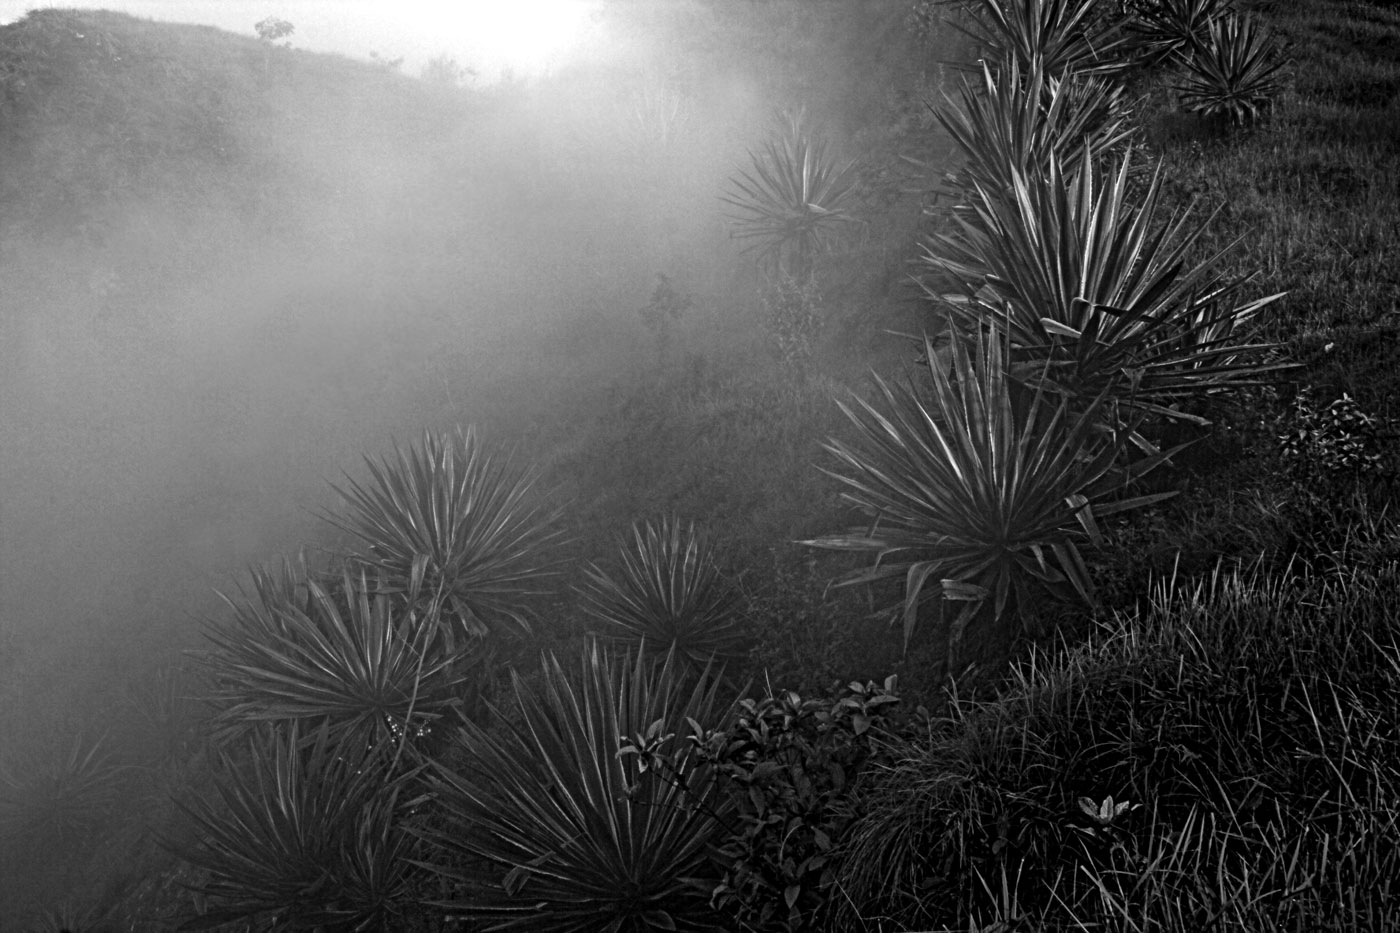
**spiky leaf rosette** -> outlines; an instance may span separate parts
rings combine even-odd
[[[1176,86],[1183,107],[1211,118],[1226,117],[1233,123],[1240,124],[1257,120],[1282,87],[1278,74],[1284,63],[1278,55],[1271,34],[1247,17],[1231,14],[1219,18],[1210,23],[1203,39],[1197,39],[1180,55],[1186,74]]]
[[[393,771],[394,749],[382,745],[371,749],[351,736],[337,740],[325,726],[307,736],[294,725],[259,729],[249,737],[246,762],[222,754],[215,775],[215,800],[176,801],[192,821],[199,839],[188,847],[175,847],[185,859],[208,873],[200,891],[212,904],[208,911],[188,920],[180,930],[203,930],[254,917],[268,920],[281,930],[403,930],[401,916],[409,904],[418,870],[412,861],[418,841],[405,829],[410,802],[402,791],[413,772]]]
[[[695,879],[714,876],[709,861],[724,811],[710,771],[702,766],[686,737],[694,726],[712,728],[723,716],[715,678],[704,678],[687,690],[671,657],[660,666],[643,656],[611,659],[594,642],[572,674],[553,656],[545,657],[539,677],[528,681],[513,672],[515,709],[499,710],[488,728],[465,720],[458,737],[463,767],[433,766],[427,780],[444,819],[423,833],[436,850],[434,868],[453,889],[452,899],[441,905],[488,930],[524,930],[553,933],[723,929],[709,906],[709,890]],[[636,736],[674,764],[675,772],[645,766],[651,757],[619,756],[621,740]]]
[[[755,252],[760,263],[768,263],[776,273],[804,279],[812,272],[815,257],[836,245],[840,233],[855,221],[858,175],[855,162],[839,160],[832,154],[830,144],[809,128],[801,112],[787,116],[783,130],[759,151],[750,151],[751,169],[730,177],[729,192],[720,198],[737,211],[730,216],[734,238],[756,240],[749,250]]]
[[[1126,31],[1134,48],[1145,64],[1156,64],[1190,49],[1196,42],[1206,39],[1210,26],[1231,11],[1231,0],[1150,0],[1135,11],[1127,22]]]
[[[1123,145],[1132,135],[1122,89],[1100,78],[1079,76],[1049,77],[1039,70],[1026,74],[1016,62],[998,71],[984,61],[980,86],[962,79],[959,104],[948,98],[946,107],[933,109],[934,115],[967,157],[965,163],[947,179],[950,188],[964,206],[980,197],[1008,197],[1014,193],[1013,169],[1019,169],[1023,175],[1043,168],[1053,157],[1065,162],[1086,148],[1096,162]]]
[[[1128,498],[1123,490],[1169,455],[1160,454],[1139,460],[1124,471],[1115,467],[1124,439],[1101,430],[1099,411],[1107,399],[1107,392],[1079,410],[1015,386],[1007,374],[1008,348],[994,328],[990,334],[952,340],[946,364],[927,341],[928,387],[890,385],[876,377],[877,400],[840,404],[857,431],[853,443],[834,439],[826,446],[839,465],[827,472],[844,486],[842,496],[871,517],[872,524],[806,542],[810,546],[875,554],[875,565],[845,576],[843,585],[891,580],[903,581],[902,619],[906,646],[924,601],[947,599],[964,602],[950,636],[954,646],[979,606],[988,606],[997,625],[1028,620],[1039,601],[1075,597],[1093,603],[1094,589],[1079,544],[1098,541],[1097,518],[1165,499],[1171,493]]]
[[[354,556],[383,574],[389,590],[411,597],[422,596],[440,605],[443,613],[463,635],[479,637],[506,624],[529,631],[526,606],[553,572],[549,548],[558,539],[557,510],[549,510],[531,501],[537,475],[533,469],[519,469],[505,456],[487,449],[472,427],[449,435],[426,432],[418,445],[379,462],[365,458],[372,479],[365,485],[349,479],[345,488],[335,487],[350,505],[347,517],[327,516],[332,523],[356,536],[361,549]]]
[[[1246,342],[1245,330],[1253,315],[1282,295],[1275,295],[1237,305],[1231,300],[1249,279],[1227,280],[1215,265],[1230,246],[1191,265],[1187,259],[1210,221],[1188,229],[1189,212],[1163,218],[1160,171],[1154,174],[1143,195],[1130,195],[1131,154],[1104,168],[1083,151],[1076,166],[1051,157],[1043,174],[1013,169],[1011,197],[983,196],[972,210],[955,218],[958,230],[926,240],[921,261],[964,285],[961,296],[928,292],[949,313],[956,328],[970,332],[994,322],[1006,332],[1019,373],[1083,404],[1109,390],[1116,404],[1105,413],[1144,412],[1203,423],[1205,419],[1181,411],[1177,403],[1225,387],[1253,384],[1282,365],[1261,361],[1271,345]]]
[[[742,653],[743,635],[738,619],[738,596],[725,582],[715,561],[713,548],[690,524],[684,525],[675,516],[667,516],[658,525],[649,521],[634,525],[632,547],[623,549],[621,573],[613,577],[596,567],[590,567],[583,595],[587,611],[601,626],[600,633],[635,650],[643,640],[662,650],[674,650],[679,660],[693,668],[729,660]]]
[[[302,564],[285,564],[281,576],[255,568],[251,588],[238,599],[224,598],[232,613],[209,626],[207,635],[214,646],[201,658],[213,681],[209,701],[215,706],[217,734],[225,738],[246,730],[251,724],[297,721],[328,724],[336,736],[353,732],[365,742],[392,737],[407,727],[413,735],[457,702],[467,678],[455,657],[441,650],[437,629],[443,624],[430,608],[408,607],[391,599],[363,576],[344,570],[339,580],[319,579]]]
[[[93,740],[79,734],[69,743],[56,743],[35,753],[16,756],[7,755],[0,763],[0,830],[6,838],[29,845],[69,845],[79,840],[110,815],[120,792],[122,770],[101,738]]]
[[[1120,70],[1124,64],[1121,53],[1125,38],[1118,27],[1099,16],[1099,0],[970,0],[964,5],[972,15],[967,26],[954,21],[953,25],[971,37],[979,48],[979,56],[997,69],[1018,65],[1023,74],[1039,73],[1058,78],[1071,74],[1108,75]]]

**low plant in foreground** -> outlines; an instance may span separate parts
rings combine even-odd
[[[548,548],[559,539],[558,513],[532,501],[536,472],[516,467],[509,459],[485,446],[472,427],[449,435],[426,432],[418,445],[379,462],[366,458],[371,480],[363,485],[353,480],[335,490],[349,503],[349,515],[327,519],[355,537],[360,547],[352,557],[384,578],[384,590],[408,598],[422,598],[450,624],[443,633],[478,638],[507,625],[529,631],[525,607],[553,571]]]
[[[246,759],[222,752],[215,778],[216,799],[180,802],[199,835],[194,845],[174,848],[206,874],[200,887],[209,909],[187,920],[179,929],[200,931],[247,918],[270,923],[278,930],[389,931],[402,929],[422,873],[413,863],[417,842],[405,829],[411,803],[404,789],[413,772],[394,769],[397,748],[382,744],[371,748],[354,738],[336,740],[325,726],[308,736],[295,727],[261,729],[247,739]]]
[[[677,517],[667,516],[658,523],[646,522],[634,525],[632,546],[623,550],[621,572],[614,577],[594,566],[588,571],[588,584],[582,594],[586,611],[599,624],[602,635],[635,651],[644,642],[662,651],[674,651],[678,661],[694,670],[731,661],[743,655],[745,638],[738,615],[738,595],[723,578],[715,559],[715,549],[689,524],[683,525]]]
[[[571,672],[555,657],[544,657],[539,677],[531,682],[513,672],[514,705],[496,710],[495,721],[484,726],[464,720],[457,735],[455,764],[433,765],[427,783],[442,817],[422,833],[432,848],[430,863],[450,892],[441,904],[454,915],[494,930],[566,931],[605,930],[633,933],[655,930],[718,930],[724,927],[708,903],[710,854],[725,820],[711,770],[702,766],[684,738],[692,720],[703,727],[719,722],[725,714],[715,679],[702,676],[694,687],[685,687],[673,657],[658,665],[641,653],[621,659],[610,658],[594,643]],[[619,738],[646,744],[677,763],[682,780],[661,774],[644,759],[619,755]]]
[[[1400,887],[1400,707],[1400,629],[1399,569],[1393,560],[1316,573],[1301,565],[1276,573],[1242,570],[1195,582],[1163,581],[1144,613],[1107,620],[1088,643],[1023,661],[996,701],[959,701],[870,786],[862,815],[850,829],[836,879],[849,897],[838,920],[853,929],[864,919],[898,929],[967,929],[969,923],[1020,922],[1030,929],[1221,930],[1389,930],[1400,915],[1393,900]]]
[[[225,598],[232,614],[208,628],[207,636],[214,646],[201,657],[212,679],[209,701],[216,707],[216,733],[228,738],[260,724],[301,721],[315,726],[325,722],[335,735],[355,734],[368,743],[396,737],[405,729],[419,735],[464,695],[469,675],[461,658],[443,650],[435,608],[397,603],[364,575],[344,569],[339,579],[319,579],[302,565],[285,565],[281,576],[254,569],[251,589],[240,601]]]
[[[701,759],[713,768],[733,810],[731,829],[714,855],[724,870],[710,897],[714,905],[736,919],[744,930],[780,930],[792,932],[816,928],[828,909],[843,833],[859,811],[857,784],[876,751],[875,730],[898,699],[893,676],[882,684],[853,682],[830,696],[804,698],[792,691],[772,691],[758,699],[741,699],[733,722],[695,737]]]
[[[994,328],[989,336],[954,337],[946,356],[925,341],[928,387],[891,386],[876,377],[878,402],[839,403],[858,433],[853,443],[833,439],[827,446],[839,465],[828,473],[844,486],[843,498],[871,517],[869,525],[805,542],[816,547],[875,554],[875,565],[844,577],[844,585],[892,580],[904,583],[903,626],[906,645],[924,602],[962,601],[949,641],[956,647],[963,629],[980,607],[990,611],[989,624],[1004,629],[1014,618],[1024,624],[1045,599],[1077,598],[1093,603],[1093,586],[1079,546],[1099,540],[1097,518],[1159,501],[1171,493],[1129,497],[1123,491],[1170,455],[1159,453],[1118,468],[1125,437],[1100,430],[1100,410],[1111,387],[1078,411],[1042,391],[1019,388],[1007,373],[1009,350]]]
[[[1209,118],[1224,118],[1237,125],[1257,120],[1283,87],[1278,75],[1284,64],[1275,47],[1271,34],[1249,17],[1231,14],[1214,19],[1208,26],[1204,38],[1197,39],[1180,56],[1185,72],[1176,87],[1183,107]]]

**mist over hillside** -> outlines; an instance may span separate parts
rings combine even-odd
[[[891,45],[909,41],[903,4],[695,3],[609,6],[617,40],[607,57],[540,80],[472,89],[435,87],[380,65],[288,49],[206,27],[161,24],[107,12],[44,9],[0,30],[0,742],[12,750],[39,747],[47,737],[115,728],[96,711],[116,709],[145,674],[199,643],[199,625],[248,565],[329,540],[317,513],[336,507],[328,481],[361,472],[361,459],[433,427],[472,422],[546,460],[608,400],[610,388],[658,363],[655,347],[637,318],[661,275],[694,300],[681,335],[690,360],[759,358],[747,263],[729,240],[716,195],[781,108],[803,105],[843,140],[869,130],[875,105],[922,80]]]

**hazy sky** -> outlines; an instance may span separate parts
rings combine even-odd
[[[584,54],[599,29],[591,15],[597,0],[97,0],[0,0],[0,24],[12,22],[31,9],[54,6],[113,9],[152,19],[206,24],[250,36],[255,34],[254,24],[269,16],[285,19],[296,27],[290,41],[295,47],[367,58],[372,50],[389,59],[405,57],[404,72],[416,76],[428,59],[445,54],[476,70],[488,80],[508,68],[521,75],[535,74],[572,55]]]

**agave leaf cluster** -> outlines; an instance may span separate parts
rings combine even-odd
[[[993,62],[999,67],[1018,66],[1022,74],[1042,73],[1057,78],[1070,74],[1091,75],[1109,75],[1122,69],[1122,52],[1127,39],[1118,26],[1100,15],[1098,0],[971,0],[967,5],[972,16],[967,24],[953,23],[976,42],[983,60]]]
[[[249,735],[245,760],[223,753],[214,800],[177,801],[199,834],[195,844],[178,848],[185,859],[208,873],[202,889],[212,908],[182,925],[182,930],[203,930],[250,918],[266,919],[282,930],[389,931],[402,928],[401,909],[408,902],[419,871],[412,863],[418,841],[408,831],[406,783],[416,772],[395,770],[388,746],[370,747],[352,737],[336,738],[326,725],[307,735],[294,725],[286,728],[261,728]]]
[[[633,528],[632,547],[623,549],[620,574],[612,576],[595,566],[589,568],[586,587],[582,591],[585,606],[604,636],[635,651],[643,642],[674,653],[680,662],[695,669],[734,659],[743,653],[744,638],[738,615],[738,596],[721,575],[712,546],[697,532],[693,524],[683,524],[673,515],[656,522],[637,523]]]
[[[1126,25],[1126,31],[1146,64],[1154,64],[1188,52],[1195,44],[1206,39],[1209,27],[1232,10],[1230,0],[1152,0],[1136,10]]]
[[[418,732],[457,702],[467,678],[455,655],[444,650],[438,632],[442,623],[432,608],[413,607],[394,600],[365,576],[344,568],[338,580],[319,578],[302,562],[285,563],[281,575],[255,568],[250,588],[238,599],[224,597],[231,611],[206,633],[214,646],[201,657],[213,680],[209,699],[216,709],[216,734],[224,738],[241,733],[253,724],[301,721],[329,726],[335,736],[358,735],[363,742],[390,737],[408,728]]]
[[[816,256],[836,246],[842,233],[856,221],[859,175],[857,162],[836,158],[829,141],[811,129],[801,111],[785,117],[783,130],[759,151],[749,151],[751,167],[730,178],[729,191],[720,198],[735,211],[730,217],[733,238],[757,241],[746,250],[755,253],[757,259],[779,273],[803,280],[811,273]]]
[[[454,893],[442,906],[488,930],[611,931],[722,929],[708,906],[708,889],[696,880],[714,874],[708,860],[723,818],[721,796],[684,735],[692,728],[715,726],[723,714],[713,677],[686,689],[671,656],[659,666],[641,654],[612,659],[594,643],[573,673],[552,656],[545,658],[538,682],[532,684],[514,675],[514,709],[500,710],[489,728],[465,721],[458,735],[461,767],[432,766],[428,786],[443,817],[422,832],[433,848],[432,865]],[[671,774],[645,764],[652,759],[619,755],[620,739],[644,734],[677,769]]]
[[[1236,14],[1229,14],[1210,21],[1203,38],[1196,39],[1182,58],[1186,73],[1176,86],[1183,107],[1211,118],[1223,117],[1238,125],[1256,120],[1283,86],[1278,74],[1285,62],[1277,55],[1272,35],[1250,18]]]
[[[122,769],[101,736],[95,740],[79,733],[68,743],[58,743],[27,756],[0,761],[0,829],[6,838],[41,844],[69,845],[79,840],[110,815],[121,790]]]
[[[366,458],[371,480],[335,488],[349,505],[348,516],[327,518],[358,540],[354,560],[373,568],[383,578],[385,590],[411,600],[427,596],[458,633],[475,639],[506,626],[529,631],[526,606],[554,571],[549,549],[559,539],[558,512],[531,501],[537,472],[516,467],[509,458],[484,446],[473,427],[448,434],[425,433],[419,445],[379,461]]]
[[[945,96],[946,107],[933,109],[934,116],[964,153],[967,161],[947,180],[962,206],[982,199],[1010,197],[1015,190],[1015,172],[1023,176],[1040,171],[1053,160],[1067,165],[1075,154],[1087,150],[1096,161],[1121,148],[1134,134],[1128,122],[1129,112],[1122,89],[1104,78],[1075,75],[1051,77],[1039,69],[1024,74],[1015,61],[998,70],[983,61],[980,85],[963,78],[958,103]]]
[[[1270,346],[1246,341],[1246,324],[1280,294],[1238,304],[1232,301],[1249,279],[1228,279],[1214,267],[1227,248],[1193,263],[1192,252],[1210,220],[1189,227],[1189,211],[1163,217],[1160,172],[1154,173],[1146,191],[1134,202],[1130,189],[1131,153],[1103,167],[1086,148],[1071,171],[1055,157],[1042,174],[1011,168],[1012,196],[999,198],[984,192],[971,211],[954,219],[958,229],[925,242],[923,262],[964,284],[964,295],[929,294],[947,309],[956,328],[972,332],[995,320],[1008,337],[1019,375],[1084,404],[1109,391],[1119,411],[1136,411],[1206,423],[1178,407],[1180,401],[1222,387],[1250,384],[1279,365],[1260,361]]]
[[[1009,373],[1009,344],[994,328],[966,337],[956,334],[945,352],[926,341],[927,385],[890,385],[876,377],[877,399],[839,403],[857,431],[852,442],[833,440],[826,445],[838,465],[827,472],[843,486],[843,497],[872,518],[868,526],[805,542],[811,546],[875,554],[875,564],[848,575],[842,583],[903,582],[902,620],[906,646],[925,601],[950,599],[964,602],[951,632],[954,645],[979,606],[989,605],[998,623],[1013,614],[1024,623],[1044,598],[1094,600],[1094,589],[1079,544],[1099,541],[1098,518],[1159,501],[1171,493],[1129,497],[1123,491],[1173,452],[1160,453],[1119,468],[1123,436],[1103,430],[1100,413],[1110,390],[1076,408],[1045,393],[1043,384],[1034,390],[1018,389]]]

